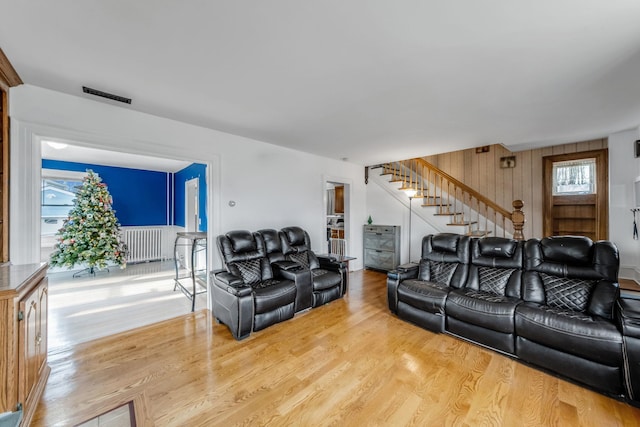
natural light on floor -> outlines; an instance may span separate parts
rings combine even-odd
[[[100,272],[94,276],[85,276],[74,278],[71,271],[49,273],[49,351],[60,351],[79,343],[110,335],[189,313],[192,305],[180,290],[174,290],[174,279],[175,273],[173,261],[129,265],[126,269],[113,268],[108,272]],[[200,294],[196,301],[196,310],[206,308],[206,294]]]

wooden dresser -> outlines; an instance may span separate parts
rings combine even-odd
[[[47,263],[22,265],[0,265],[0,412],[23,411],[22,427],[29,425],[47,380],[50,370],[47,364],[47,318],[48,284],[46,276]]]

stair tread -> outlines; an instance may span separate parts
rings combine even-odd
[[[444,212],[442,213],[435,213],[432,215],[437,216],[448,216],[457,215],[461,215],[464,213],[460,212]]]
[[[421,204],[422,207],[433,207],[448,206],[447,204],[433,203],[428,203],[426,204]]]
[[[453,223],[449,223],[446,225],[451,226],[465,226],[478,223],[476,222],[478,221],[462,221],[464,222]]]

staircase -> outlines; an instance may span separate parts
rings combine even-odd
[[[405,192],[410,199],[417,198],[422,199],[422,207],[431,209],[434,215],[448,217],[447,226],[462,228],[467,236],[482,237],[491,235],[503,237],[512,237],[518,240],[524,240],[523,230],[525,218],[522,208],[524,203],[520,200],[515,200],[512,204],[514,210],[510,212],[470,187],[424,160],[420,158],[397,161],[372,167],[382,169],[381,175],[386,175],[390,177],[389,182],[400,184],[399,190]]]

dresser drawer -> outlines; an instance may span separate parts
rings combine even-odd
[[[371,233],[364,233],[364,247],[366,248],[384,250],[393,252],[395,249],[395,237],[393,234]]]
[[[393,236],[395,234],[397,226],[372,225],[365,225],[364,228],[364,233],[368,233],[389,234]]]
[[[364,261],[365,267],[368,267],[385,270],[391,270],[395,268],[394,259],[394,252],[377,250],[375,249],[365,249],[364,254]]]

